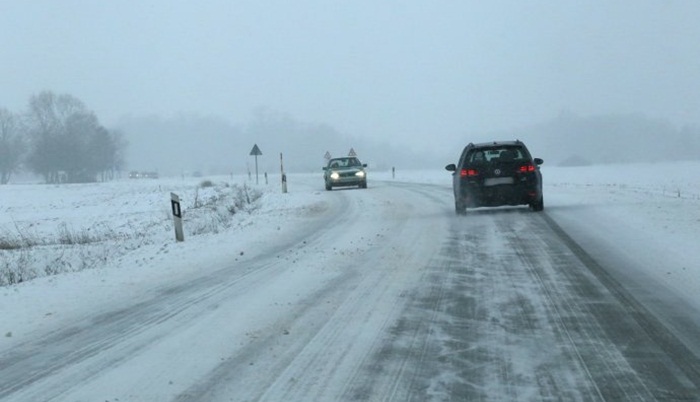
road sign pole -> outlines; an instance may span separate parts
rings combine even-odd
[[[258,159],[256,154],[255,156],[255,165],[256,181],[256,185],[259,184],[258,167]]]

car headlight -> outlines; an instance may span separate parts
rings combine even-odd
[[[340,178],[340,175],[336,172],[332,172],[330,175],[331,179],[336,180]]]
[[[359,171],[355,173],[355,175],[362,178],[365,177],[365,172],[363,171]]]

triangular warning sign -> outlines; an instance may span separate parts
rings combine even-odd
[[[250,155],[253,155],[257,156],[262,155],[262,153],[256,143],[250,152]]]
[[[354,149],[355,148],[351,148],[349,152],[348,156],[354,157],[358,155],[356,153]]]

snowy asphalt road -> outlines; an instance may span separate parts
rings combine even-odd
[[[0,401],[307,401],[352,400],[365,401],[524,400],[700,400],[700,362],[692,335],[700,332],[693,320],[682,320],[683,331],[669,329],[663,306],[648,309],[608,271],[607,262],[576,244],[549,214],[514,208],[472,211],[465,217],[454,216],[449,188],[402,183],[372,183],[369,190],[343,189],[318,194],[326,201],[295,233],[269,243],[269,249],[182,283],[169,282],[118,310],[95,309],[95,314],[64,325],[63,329],[24,342],[10,352],[0,353]]]

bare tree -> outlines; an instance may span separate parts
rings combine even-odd
[[[102,132],[106,131],[99,123],[97,117],[91,112],[83,110],[76,110],[65,116],[65,130],[61,138],[61,142],[59,146],[61,152],[58,167],[65,173],[67,182],[78,182],[95,181],[97,172],[101,169],[95,165],[94,161],[92,145],[95,139]]]
[[[115,173],[121,170],[123,166],[123,150],[126,144],[120,132],[107,130],[103,127],[99,127],[95,134],[91,139],[89,147],[90,148],[91,166],[100,176],[101,181],[113,180],[115,177]]]
[[[43,175],[48,184],[64,180],[70,182],[95,181],[99,173],[104,181],[108,176],[104,173],[115,169],[119,163],[123,142],[118,140],[112,133],[100,125],[98,118],[78,99],[70,95],[56,95],[48,90],[30,98],[27,118],[32,145],[27,163],[35,172]]]
[[[63,125],[60,119],[57,104],[58,98],[53,92],[46,91],[31,97],[29,103],[29,109],[26,116],[28,127],[28,134],[31,141],[31,149],[27,161],[28,166],[35,172],[42,175],[47,183],[53,183],[59,181],[59,168],[56,154],[60,144],[60,137],[63,132]]]
[[[112,172],[111,171],[112,177],[116,173],[123,171],[125,167],[125,152],[128,145],[128,142],[123,132],[116,130],[111,131],[113,142],[115,146],[115,153],[113,161]]]
[[[24,133],[20,117],[4,108],[0,108],[0,184],[8,184],[12,174],[18,170],[25,148],[24,139],[23,137]]]

